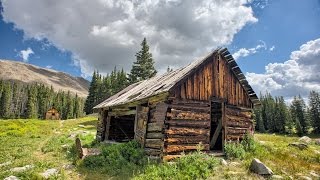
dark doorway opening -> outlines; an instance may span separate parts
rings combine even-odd
[[[134,131],[135,115],[127,115],[123,116],[112,116],[110,120],[110,124],[109,135],[108,140],[111,140],[119,142],[126,142],[134,139]]]
[[[212,101],[211,104],[211,120],[210,139],[210,150],[217,151],[221,151],[223,150],[223,146],[222,125],[222,103],[219,101]]]

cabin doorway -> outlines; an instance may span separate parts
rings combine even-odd
[[[119,142],[127,142],[133,139],[134,139],[134,131],[135,115],[126,115],[124,116],[111,116],[110,123],[109,131],[109,135],[108,140],[111,140]]]
[[[210,137],[210,150],[213,151],[223,151],[223,134],[222,130],[223,108],[223,102],[219,101],[211,101],[211,118]]]

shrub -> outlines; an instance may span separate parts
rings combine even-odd
[[[205,179],[209,177],[212,173],[213,169],[218,163],[218,162],[215,158],[208,155],[199,151],[188,155],[184,155],[180,158],[173,164],[166,163],[158,165],[151,165],[147,166],[144,173],[134,178],[137,179],[174,179],[172,178],[181,179]]]
[[[139,143],[135,141],[131,141],[127,143],[117,144],[102,147],[102,153],[97,156],[90,156],[84,159],[82,165],[87,168],[92,169],[100,168],[102,172],[113,176],[121,174],[123,176],[130,176],[134,172],[145,166],[147,160],[145,155],[143,149],[141,149]]]
[[[236,158],[243,159],[244,159],[245,155],[245,151],[244,146],[240,143],[236,143],[228,142],[230,143],[226,143],[224,147],[225,154],[228,159]]]
[[[241,142],[241,144],[242,144],[245,151],[248,152],[255,152],[255,151],[257,147],[256,142],[254,140],[253,136],[249,134],[245,134],[244,138]]]

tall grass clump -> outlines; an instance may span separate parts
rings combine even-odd
[[[251,153],[252,154],[256,153],[258,149],[260,149],[258,145],[254,140],[252,135],[246,134],[241,142],[227,142],[224,147],[225,154],[228,159],[238,158],[239,159],[244,159],[247,155]]]
[[[131,141],[127,143],[115,144],[111,145],[102,147],[102,153],[97,156],[92,156],[86,157],[83,161],[81,165],[86,168],[91,169],[98,169],[102,172],[112,176],[120,175],[123,176],[131,176],[134,172],[138,171],[144,167],[147,163],[147,159],[143,150],[140,146],[138,142],[134,141]]]
[[[213,170],[218,164],[218,160],[210,155],[201,152],[200,150],[196,152],[188,155],[184,155],[173,163],[153,164],[147,166],[143,173],[133,179],[139,180],[150,179],[205,179],[212,175],[213,175]]]

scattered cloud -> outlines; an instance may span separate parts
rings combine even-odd
[[[237,51],[233,54],[233,58],[237,60],[238,59],[242,57],[245,57],[256,53],[261,49],[267,50],[267,46],[265,42],[260,40],[260,44],[259,44],[255,47],[247,49],[246,48],[242,48]]]
[[[135,59],[135,53],[139,50],[142,39],[146,37],[149,43],[151,51],[156,62],[156,68],[164,72],[167,66],[175,68],[186,64],[216,47],[225,46],[231,43],[235,34],[248,24],[257,22],[251,7],[251,1],[245,0],[229,0],[225,1],[199,0],[182,1],[184,0],[146,1],[110,0],[76,1],[25,0],[3,0],[3,15],[4,22],[13,22],[16,28],[24,30],[25,39],[32,38],[38,40],[46,39],[61,50],[68,50],[72,53],[75,64],[79,66],[83,75],[90,75],[95,68],[104,73],[110,71],[115,66],[121,66],[128,70]]]
[[[52,67],[52,65],[47,65],[46,68],[51,69]]]
[[[290,59],[282,63],[272,63],[268,64],[265,68],[265,72],[261,74],[255,73],[247,73],[246,75],[248,80],[253,87],[257,93],[269,91],[274,95],[279,95],[283,96],[287,98],[291,98],[296,95],[300,94],[304,97],[308,97],[309,91],[314,90],[320,91],[320,38],[318,39],[312,40],[300,46],[300,49],[291,53]]]
[[[21,50],[18,55],[20,57],[23,59],[23,62],[28,62],[29,58],[30,55],[35,53],[33,51],[30,47],[25,50]]]
[[[269,51],[274,51],[275,47],[274,44],[273,46],[269,48]]]

